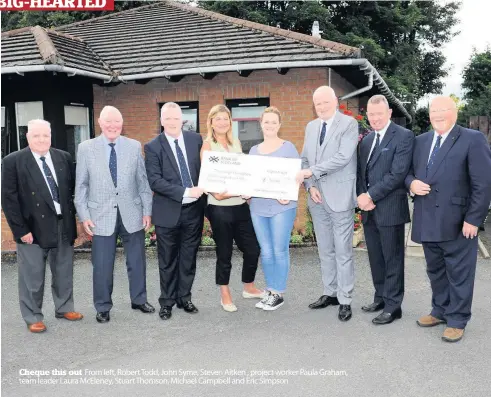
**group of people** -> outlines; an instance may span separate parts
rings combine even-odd
[[[17,243],[20,311],[31,332],[45,332],[42,310],[46,258],[50,262],[55,316],[72,321],[81,320],[83,315],[75,311],[73,300],[73,245],[77,234],[75,214],[92,240],[93,296],[97,322],[108,323],[112,306],[113,276],[117,239],[121,238],[125,252],[132,309],[147,313],[156,312],[147,299],[146,279],[145,232],[155,224],[160,282],[159,315],[164,321],[171,318],[174,304],[188,313],[198,313],[191,292],[196,270],[196,261],[205,216],[209,220],[216,245],[216,282],[220,290],[220,304],[226,312],[237,312],[229,286],[234,241],[243,255],[242,278],[242,298],[258,300],[256,307],[269,312],[283,306],[290,265],[289,241],[297,211],[297,201],[238,196],[223,192],[206,192],[197,185],[204,151],[242,153],[241,142],[233,135],[231,113],[225,105],[215,105],[208,114],[206,139],[196,133],[182,130],[182,111],[176,103],[168,102],[161,109],[162,133],[144,145],[144,157],[140,142],[121,135],[124,120],[118,108],[105,106],[99,117],[100,136],[79,144],[76,169],[69,153],[51,147],[50,123],[33,119],[28,125],[28,147],[4,157],[2,171],[2,207]],[[281,112],[275,107],[266,108],[260,120],[264,141],[250,149],[250,155],[301,159],[302,167],[295,180],[308,191],[308,207],[312,216],[321,266],[323,294],[309,306],[312,310],[339,305],[338,319],[347,322],[352,316],[351,302],[355,282],[352,244],[354,210],[360,207],[375,292],[373,301],[362,307],[365,312],[382,312],[371,321],[376,324],[388,324],[402,316],[401,306],[404,294],[405,224],[409,222],[408,192],[414,199],[412,239],[423,244],[432,291],[432,312],[416,321],[422,328],[447,323],[443,340],[459,341],[470,318],[477,253],[477,230],[486,215],[491,198],[491,152],[483,134],[457,125],[457,108],[451,98],[437,97],[430,104],[430,119],[434,130],[416,137],[412,132],[391,122],[391,110],[385,96],[375,94],[367,103],[367,116],[373,131],[358,144],[358,122],[338,111],[338,100],[332,88],[323,85],[313,93],[313,102],[318,118],[307,125],[302,153],[298,153],[295,145],[279,137],[282,120]],[[265,290],[258,289],[254,283],[260,257],[266,283]]]

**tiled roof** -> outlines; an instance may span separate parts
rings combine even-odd
[[[1,45],[2,67],[17,66],[44,65],[59,65],[102,74],[111,74],[111,70],[104,63],[90,48],[82,39],[36,26],[3,33]]]
[[[358,57],[360,52],[356,48],[310,36],[230,17],[172,1],[165,1],[61,27],[54,31],[42,29],[52,44],[48,57],[41,55],[32,34],[9,32],[2,36],[2,66],[22,66],[47,63],[61,63],[70,67],[108,75],[132,75],[151,72],[163,72],[202,67],[294,61],[314,61]]]

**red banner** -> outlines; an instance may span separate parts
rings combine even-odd
[[[114,0],[0,0],[0,11],[19,11],[23,10],[30,11],[91,11],[114,10]]]

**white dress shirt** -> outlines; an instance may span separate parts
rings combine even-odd
[[[40,158],[42,157],[41,155],[32,151],[31,151],[38,165],[46,183],[48,190],[52,196],[50,187],[49,186],[47,178],[44,171],[43,164],[43,163]],[[57,179],[57,174],[56,176],[55,168],[50,155],[50,154],[49,150],[48,153],[43,157],[45,157],[45,161],[51,171],[57,185],[59,186]],[[58,215],[62,215],[61,209],[61,205],[53,200],[54,206]]]
[[[379,134],[379,145],[381,144],[384,137],[388,128],[390,125],[391,121],[389,119],[389,121],[383,129],[379,131],[375,131],[376,134]],[[374,140],[373,140],[371,148],[369,153],[368,160],[370,160],[372,153],[373,150],[375,146],[377,138],[377,136],[375,136]],[[371,199],[371,197],[368,191],[367,190],[367,194]],[[368,184],[367,189],[369,186]]]
[[[164,132],[164,134],[168,141],[175,158],[177,164],[180,172],[181,172],[175,145],[175,140],[178,139],[178,144],[180,148],[183,153],[186,164],[188,168],[190,174],[189,166],[186,149],[182,131],[178,138],[175,138],[169,135]],[[197,200],[196,198],[190,197],[189,192],[190,188],[186,188],[182,200],[182,204],[188,204],[193,202]],[[190,173],[191,184],[192,182],[194,187],[194,185]]]
[[[435,130],[433,138],[432,143],[427,161],[428,163],[434,148],[434,147],[436,144],[437,138],[439,135]],[[448,131],[441,135],[442,139],[441,137],[440,148],[441,148],[443,144],[447,137],[454,127],[456,125],[453,125]]]
[[[381,130],[379,131],[375,131],[376,134],[379,134],[379,145],[380,145],[385,135],[387,130],[390,125],[391,121],[389,119],[389,121],[385,127]],[[371,148],[368,159],[370,159],[372,152],[375,146],[376,140],[377,137],[375,136],[374,140],[373,140]]]
[[[320,122],[319,135],[319,140],[322,129],[323,123],[326,123],[326,137],[329,132],[334,120],[335,114],[330,118],[331,119],[325,120],[320,119],[321,124]],[[318,142],[320,145],[320,140]],[[325,142],[325,137],[324,140]]]

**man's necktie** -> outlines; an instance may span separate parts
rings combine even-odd
[[[111,150],[109,162],[109,168],[112,179],[115,187],[117,187],[117,158],[115,148],[115,143],[109,143],[109,146],[111,146]]]
[[[326,122],[323,122],[320,136],[320,146],[322,145],[325,138],[327,125]]]
[[[436,142],[436,143],[430,156],[429,160],[427,164],[426,170],[428,173],[428,171],[433,165],[437,154],[440,148],[441,142],[441,135],[438,135]]]
[[[366,166],[366,172],[365,172],[367,187],[369,186],[369,167],[370,163],[379,147],[380,143],[380,134],[378,133],[376,133],[376,137],[375,144],[372,151],[371,151],[369,159]]]
[[[58,203],[60,203],[59,194],[59,190],[53,175],[49,167],[46,163],[46,159],[44,156],[40,158],[43,164],[43,170],[48,182],[49,187],[54,201]]]
[[[176,138],[175,143],[177,156],[180,170],[181,174],[181,178],[183,187],[188,188],[192,188],[193,186],[187,165],[182,151],[178,144],[178,140]]]
[[[376,133],[376,137],[375,144],[372,151],[370,155],[369,162],[368,160],[367,165],[369,164],[374,157],[375,154],[379,147],[380,143],[380,134],[378,133]]]

